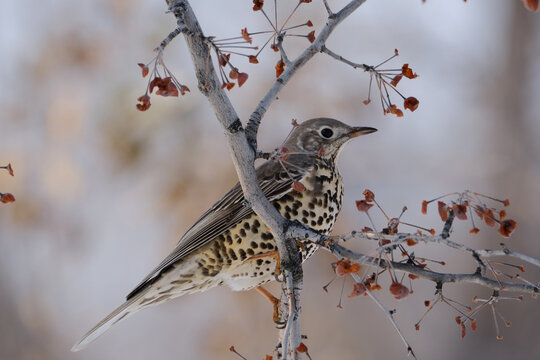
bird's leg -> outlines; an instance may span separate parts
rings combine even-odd
[[[279,315],[279,308],[280,300],[274,296],[267,290],[263,286],[259,286],[255,289],[273,304],[273,319],[274,323],[279,324],[283,324]],[[275,273],[278,277],[281,273],[280,261],[279,252],[275,250],[252,256],[245,260],[244,262],[256,260],[270,257],[276,259],[276,264]]]
[[[282,324],[279,314],[279,308],[280,300],[274,296],[267,290],[263,287],[259,286],[255,289],[273,304],[273,319],[274,323],[278,324]]]

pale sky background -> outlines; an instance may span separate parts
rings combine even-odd
[[[0,13],[0,95],[2,138],[0,145],[0,165],[12,162],[16,177],[0,172],[0,191],[14,193],[17,202],[0,206],[0,359],[237,359],[227,350],[232,344],[250,360],[270,354],[277,340],[268,302],[253,292],[236,293],[224,288],[181,298],[141,312],[119,324],[84,351],[74,354],[68,350],[85,332],[122,302],[126,294],[169,252],[185,230],[235,183],[235,175],[220,127],[204,97],[199,94],[184,40],[178,37],[165,51],[165,60],[172,72],[193,91],[178,99],[152,97],[152,108],[143,114],[134,108],[146,85],[136,64],[151,60],[154,48],[175,27],[173,16],[165,13],[166,3],[144,0],[46,1],[5,2]],[[346,201],[334,233],[347,232],[370,224],[353,206],[365,188],[372,189],[387,212],[398,215],[404,204],[409,207],[405,220],[425,227],[441,227],[433,207],[428,217],[420,214],[420,202],[448,192],[470,189],[512,201],[507,213],[520,225],[512,238],[504,241],[513,249],[540,258],[537,224],[540,220],[540,102],[540,15],[526,11],[519,0],[427,0],[369,0],[337,29],[326,46],[357,63],[377,64],[399,48],[400,54],[390,67],[408,63],[421,77],[399,83],[399,90],[420,100],[419,110],[402,118],[383,116],[377,101],[365,107],[369,76],[320,54],[298,73],[270,108],[261,126],[260,145],[265,151],[277,147],[289,131],[291,118],[333,117],[353,125],[378,127],[378,132],[347,145],[339,164],[345,183]],[[427,317],[418,333],[413,326],[425,309],[424,300],[433,298],[434,284],[417,279],[412,296],[396,303],[385,290],[379,294],[387,306],[397,308],[397,318],[420,359],[531,359],[540,357],[539,333],[539,302],[526,296],[522,303],[502,303],[497,307],[513,326],[502,330],[504,341],[496,341],[492,316],[487,310],[478,317],[478,330],[461,340],[454,312],[443,305]],[[303,293],[303,328],[313,359],[407,359],[406,353],[387,319],[368,298],[344,299],[344,310],[336,309],[341,285],[337,281],[326,295],[321,287],[332,278],[331,256],[321,251],[305,265],[305,289]],[[251,12],[251,1],[193,0],[193,5],[206,34],[224,37],[239,35],[242,27],[254,31],[269,27],[260,14]],[[244,122],[272,83],[277,54],[264,50],[257,66],[237,58],[237,65],[251,76],[244,86],[229,93]],[[470,258],[438,246],[417,247],[415,253],[449,262],[449,271],[473,272],[475,264]],[[454,239],[472,247],[496,248],[503,239],[494,230],[482,226],[480,234],[469,236],[470,223],[458,223]],[[315,0],[296,13],[293,24],[311,19],[317,33],[324,24],[323,1]],[[448,286],[446,295],[469,305],[473,295],[488,297],[490,291],[472,286]],[[299,38],[285,44],[290,57],[298,54],[308,41]],[[529,266],[525,278],[538,282],[540,272]],[[292,5],[280,1],[284,17]],[[367,244],[350,244],[361,251],[369,251]],[[346,1],[329,1],[336,10]]]

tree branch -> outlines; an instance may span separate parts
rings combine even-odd
[[[475,283],[494,290],[499,290],[512,291],[537,295],[540,291],[540,287],[528,284],[521,284],[513,282],[499,282],[486,277],[477,272],[470,274],[461,274],[441,273],[423,269],[411,263],[403,263],[391,261],[390,266],[397,270],[403,271],[437,283]],[[388,267],[388,263],[383,259],[376,258],[366,255],[357,253],[337,244],[333,244],[324,247],[334,254],[344,258],[348,258],[360,264],[373,264],[377,263],[379,267],[384,268]]]
[[[163,51],[168,44],[178,35],[182,32],[188,29],[182,26],[178,26],[176,29],[169,33],[169,35],[161,42],[159,46],[154,49],[156,51]]]
[[[283,47],[283,42],[285,34],[285,32],[281,32],[283,33],[279,33],[277,37],[277,46],[280,52],[282,59],[285,64],[286,68],[287,67],[291,66],[291,63]]]
[[[411,346],[408,342],[403,333],[399,327],[394,317],[395,310],[393,311],[388,309],[370,290],[366,289],[366,292],[370,298],[374,301],[377,306],[379,306],[390,320],[393,326],[398,333],[407,350],[407,353],[415,359],[417,358]],[[355,281],[360,282],[360,278],[357,274],[353,274]]]
[[[246,199],[249,204],[271,230],[277,238],[278,247],[280,251],[285,250],[283,246],[284,240],[284,232],[287,227],[287,223],[265,197],[258,184],[254,166],[254,152],[247,142],[242,124],[229,98],[221,86],[213,64],[209,59],[209,50],[203,32],[193,11],[187,0],[167,0],[171,12],[176,16],[179,27],[184,27],[188,30],[184,34],[190,51],[195,68],[195,72],[199,83],[199,89],[207,98],[224,130],[237,174]],[[282,252],[282,261],[287,261],[286,251]]]
[[[327,0],[323,0],[324,5],[329,17],[332,17],[333,15],[333,13],[329,5]]]
[[[293,75],[318,53],[322,50],[327,40],[336,27],[367,0],[352,0],[337,13],[330,15],[325,26],[315,40],[304,52],[291,62],[291,63],[274,83],[252,113],[246,128],[246,135],[249,143],[253,149],[257,149],[257,134],[260,123],[264,115],[273,101],[281,90],[289,81]]]
[[[516,258],[536,266],[540,268],[540,260],[524,254],[510,250],[503,242],[499,244],[504,248],[499,250],[485,249],[474,249],[462,244],[446,239],[443,234],[434,236],[422,234],[422,235],[405,233],[387,234],[377,233],[372,231],[362,232],[352,231],[351,233],[327,237],[321,236],[316,240],[319,245],[324,245],[322,242],[329,239],[334,241],[341,240],[346,241],[355,239],[358,240],[367,240],[374,241],[387,240],[392,241],[388,244],[381,247],[384,248],[390,248],[407,242],[408,238],[418,242],[425,242],[441,244],[459,250],[469,253],[472,257],[475,254],[482,258],[486,258],[500,256],[507,256]],[[310,233],[310,238],[314,235]]]
[[[364,69],[365,71],[369,71],[370,69],[369,65],[355,63],[346,59],[342,56],[337,54],[334,52],[330,50],[325,46],[324,45],[320,51],[324,53],[339,61],[351,66],[355,69],[360,68]]]
[[[270,229],[275,238],[281,261],[281,267],[283,271],[287,288],[287,293],[294,297],[288,300],[294,304],[298,303],[294,296],[298,297],[302,287],[303,278],[300,253],[294,241],[287,241],[286,232],[292,224],[283,218],[265,197],[259,186],[256,175],[254,165],[256,147],[252,147],[247,141],[242,124],[229,98],[221,87],[211,59],[208,47],[202,30],[188,0],[166,0],[170,10],[176,17],[179,28],[184,29],[183,33],[190,51],[199,85],[199,89],[207,98],[213,109],[218,120],[224,129],[233,161],[245,198],[254,211]],[[289,355],[294,355],[300,340],[299,321],[299,316],[294,316],[294,324],[287,324],[295,334],[291,334],[289,343],[282,347],[285,359]]]

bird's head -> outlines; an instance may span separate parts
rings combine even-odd
[[[334,119],[328,118],[317,118],[305,121],[295,127],[284,145],[291,153],[295,152],[306,153],[304,152],[319,154],[325,158],[336,159],[344,144],[353,138],[374,132],[378,130],[371,127],[353,127]]]

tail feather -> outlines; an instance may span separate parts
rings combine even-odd
[[[127,301],[116,309],[89,331],[83,337],[79,342],[75,344],[71,350],[75,352],[84,348],[118,322],[128,317],[134,313],[144,308],[156,305],[176,297],[206,290],[219,284],[219,280],[217,277],[201,282],[194,283],[191,278],[195,273],[198,266],[198,262],[192,261],[183,264],[182,268],[176,267],[161,275],[160,278],[128,297]],[[186,277],[185,274],[192,274]]]
[[[72,347],[71,351],[75,352],[84,348],[100,336],[115,324],[141,309],[145,305],[141,305],[141,301],[146,292],[143,291],[130,299],[117,308],[84,335],[83,338]]]

